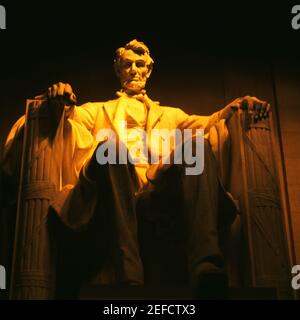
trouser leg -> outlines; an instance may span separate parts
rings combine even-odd
[[[183,169],[181,173],[185,213],[184,214],[187,230],[188,265],[191,278],[196,277],[203,271],[202,268],[204,262],[209,262],[213,265],[219,268],[223,268],[223,258],[219,248],[218,229],[218,219],[219,205],[220,185],[217,174],[217,167],[210,146],[205,139],[204,150],[204,169],[201,175],[186,175]]]
[[[99,202],[97,206],[97,210],[108,210],[111,216],[112,230],[114,234],[110,237],[114,244],[114,259],[117,266],[117,283],[138,284],[143,284],[143,268],[140,256],[137,235],[137,227],[136,204],[135,196],[136,188],[136,176],[134,168],[130,163],[126,164],[109,164],[101,165],[97,163],[94,154],[90,161],[84,169],[87,176],[95,181],[97,185],[99,196]]]
[[[187,166],[186,164],[178,165],[172,165],[165,171],[161,174],[155,184],[156,190],[160,190],[162,198],[164,193],[177,193],[183,204],[182,213],[183,217],[182,222],[182,226],[185,230],[185,242],[187,257],[187,262],[190,280],[193,284],[201,273],[208,271],[207,268],[218,269],[223,269],[223,258],[219,247],[218,230],[219,196],[221,188],[217,173],[217,167],[209,144],[205,139],[204,148],[204,169],[201,175],[187,175],[185,170]]]

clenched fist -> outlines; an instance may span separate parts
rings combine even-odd
[[[77,102],[77,98],[70,84],[66,83],[58,82],[60,83],[54,84],[48,88],[47,92],[41,95],[35,97],[35,99],[46,99],[48,100],[50,109],[54,116],[57,120],[61,118],[60,117],[65,106],[70,107],[74,106]]]

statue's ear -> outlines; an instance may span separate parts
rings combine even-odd
[[[147,80],[150,76],[152,72],[153,68],[153,66],[151,65],[148,66],[148,71],[146,76],[147,78]]]

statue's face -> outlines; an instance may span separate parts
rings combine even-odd
[[[122,54],[121,64],[119,68],[119,75],[121,82],[122,87],[126,92],[136,94],[140,93],[142,89],[144,89],[146,85],[147,80],[149,77],[151,72],[147,65],[147,57],[137,54],[131,50],[127,50]]]

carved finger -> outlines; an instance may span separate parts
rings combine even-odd
[[[266,111],[267,105],[267,104],[268,103],[264,102],[262,104],[262,110],[261,111],[263,115]]]
[[[241,109],[243,110],[247,110],[248,108],[248,100],[247,99],[243,99],[241,103]]]
[[[260,108],[260,112],[259,115],[260,119],[262,119],[266,109],[264,105],[262,104]]]
[[[271,108],[270,104],[267,104],[264,114],[264,118],[266,118],[270,115],[269,114]]]
[[[255,102],[254,101],[254,105],[255,115],[258,121],[259,119],[260,121],[262,114],[262,107],[261,103]]]
[[[252,99],[248,99],[247,101],[248,105],[248,111],[250,111],[250,113],[254,111],[252,110],[255,110],[255,106],[253,105],[255,105],[253,100]]]
[[[64,94],[65,89],[65,85],[61,82],[58,83],[57,95],[59,96],[63,96]]]
[[[259,119],[263,119],[264,117],[264,112],[260,112],[259,117]]]
[[[70,84],[66,83],[64,89],[64,93],[69,94],[71,97],[71,95],[73,92],[73,90]]]
[[[54,84],[51,89],[51,98],[55,98],[57,96],[58,86],[55,84]]]

